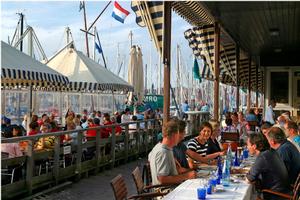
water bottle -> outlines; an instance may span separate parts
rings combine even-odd
[[[227,151],[227,155],[226,158],[231,162],[228,163],[231,167],[232,163],[232,159],[233,161],[232,156],[231,144],[229,143]]]
[[[222,166],[221,157],[218,157],[217,167],[218,165],[217,174],[217,184],[220,184],[221,183],[222,175]]]
[[[226,158],[224,162],[222,173],[222,185],[225,186],[229,186],[230,180],[230,161],[226,155]]]
[[[246,159],[248,158],[248,149],[246,148],[244,148],[243,153],[243,158]]]
[[[239,166],[240,164],[238,156],[238,151],[236,151],[235,154],[234,162],[234,166]]]

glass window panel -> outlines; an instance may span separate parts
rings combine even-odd
[[[289,73],[287,72],[271,72],[271,84],[270,88],[271,94],[271,98],[273,98],[279,103],[288,103],[289,85]]]

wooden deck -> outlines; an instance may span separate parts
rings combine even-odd
[[[96,174],[102,170],[109,169],[147,155],[148,153],[157,142],[157,135],[161,130],[161,126],[158,120],[135,121],[137,127],[136,131],[129,130],[129,123],[120,124],[124,130],[122,135],[116,137],[115,130],[115,125],[103,126],[92,128],[97,130],[97,135],[95,140],[89,141],[82,143],[83,132],[88,129],[77,130],[77,141],[79,141],[77,145],[67,146],[62,145],[60,141],[60,135],[74,133],[74,131],[70,131],[51,133],[20,137],[16,138],[2,139],[1,143],[6,143],[28,141],[28,148],[26,154],[21,157],[2,159],[1,165],[2,169],[11,166],[22,165],[22,169],[23,175],[20,180],[16,181],[11,184],[2,185],[2,199],[9,199],[24,198],[42,190],[62,183],[66,181],[77,181],[84,177],[86,177],[90,174]],[[34,144],[40,137],[55,136],[55,143],[53,149],[33,150]],[[112,127],[112,135],[108,138],[100,138],[100,128]],[[95,154],[91,158],[85,157],[85,151],[91,148],[95,148]],[[190,137],[197,132],[189,131],[187,137]],[[139,128],[141,123],[144,123],[145,127],[144,129]],[[190,127],[197,128],[193,125],[188,126]]]

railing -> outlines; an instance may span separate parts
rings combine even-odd
[[[24,141],[28,141],[28,146],[27,151],[24,156],[19,157],[2,159],[1,165],[2,169],[11,166],[22,166],[23,174],[20,180],[2,186],[2,199],[11,199],[16,197],[32,195],[34,191],[58,184],[72,178],[76,180],[86,176],[91,172],[96,173],[105,167],[113,168],[117,164],[122,162],[126,163],[129,159],[134,159],[147,154],[158,141],[157,138],[158,133],[161,132],[161,122],[155,119],[140,121],[102,126],[90,128],[60,132],[40,134],[32,136],[28,136],[2,139],[1,143],[18,143]],[[50,149],[34,150],[34,145],[40,138],[54,136],[54,148]],[[77,131],[77,144],[70,143],[64,144],[60,141],[60,136],[73,133]],[[93,129],[97,131],[96,137],[83,143],[84,132]],[[110,138],[101,138],[100,131],[105,128],[112,128],[112,132]],[[121,135],[116,135],[115,131],[116,126],[124,127]],[[136,124],[136,130],[130,130],[129,124]],[[196,132],[188,131],[187,138],[190,138]],[[94,153],[92,157],[88,157],[89,150]],[[140,128],[142,123],[144,124],[144,129]]]
[[[116,163],[122,161],[126,163],[132,157],[137,158],[143,154],[147,154],[157,142],[157,135],[161,130],[161,126],[158,120],[148,120],[119,124],[109,125],[85,129],[68,131],[42,134],[37,135],[3,139],[0,141],[3,143],[17,143],[23,141],[29,142],[26,155],[19,157],[2,159],[1,167],[21,165],[25,176],[19,180],[10,184],[2,185],[2,199],[8,199],[18,196],[31,195],[33,190],[53,184],[57,184],[69,178],[79,179],[91,171],[98,172],[101,167],[114,167]],[[53,149],[34,150],[34,143],[40,138],[54,136],[55,140]],[[60,142],[60,135],[69,134],[77,132],[77,145],[67,144],[67,147]],[[97,132],[95,139],[82,143],[83,135],[84,130],[93,130],[94,128]],[[100,130],[104,128],[112,128],[112,135],[108,138],[101,138]],[[84,157],[84,151],[95,148],[94,156],[88,159]],[[118,136],[115,133],[115,126],[120,126],[124,127],[123,134]],[[136,124],[136,130],[129,130],[129,124]],[[144,123],[145,129],[140,128],[141,123]],[[70,162],[66,164],[61,162],[66,162],[67,156]],[[68,154],[65,153],[68,148],[69,150]]]

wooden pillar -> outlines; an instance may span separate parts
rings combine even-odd
[[[213,114],[214,118],[215,119],[219,120],[219,70],[220,72],[219,65],[219,58],[220,40],[220,30],[219,25],[216,21],[215,26],[215,33],[214,44],[215,48],[214,55],[214,73],[215,77],[214,82],[214,110]]]
[[[257,63],[256,66],[256,107],[258,107],[258,94],[259,96],[258,87],[258,67],[259,67]]]
[[[239,111],[240,99],[240,95],[239,91],[240,81],[239,75],[240,71],[239,72],[240,68],[240,52],[239,45],[236,45],[236,90],[237,88],[236,97],[236,105],[237,111]]]
[[[247,103],[247,112],[249,112],[251,105],[251,56],[249,56],[249,60],[248,71],[248,88]]]
[[[164,1],[164,13],[163,32],[164,30],[163,39],[163,54],[164,74],[164,97],[163,118],[163,122],[164,124],[169,120],[170,116],[170,69],[171,61],[170,56],[171,52],[171,6],[172,2],[168,1]]]

